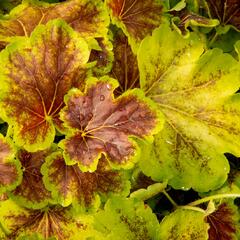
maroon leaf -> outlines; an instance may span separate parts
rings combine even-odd
[[[22,165],[23,171],[23,178],[21,184],[12,192],[11,196],[20,204],[27,207],[36,208],[41,208],[47,205],[51,198],[51,194],[45,187],[42,180],[42,175],[40,171],[41,167],[45,160],[45,159],[51,151],[50,150],[40,151],[34,153],[30,153],[24,150],[18,152],[18,157]]]
[[[63,206],[67,206],[73,202],[78,204],[86,208],[94,206],[97,199],[96,198],[97,195],[109,196],[109,194],[113,193],[118,194],[122,193],[127,188],[128,184],[127,180],[123,172],[119,171],[115,171],[110,168],[105,158],[100,161],[97,170],[94,172],[81,172],[77,165],[67,166],[61,153],[62,152],[56,152],[49,156],[46,161],[42,169],[44,176],[44,181],[46,186],[52,193],[55,199],[57,199]]]
[[[114,56],[113,67],[109,75],[118,80],[119,84],[119,88],[116,89],[116,95],[120,95],[129,89],[132,89],[136,87],[140,87],[139,76],[139,72],[137,58],[132,51],[127,38],[123,33],[123,32],[119,30],[114,36],[113,47]]]
[[[218,208],[216,211],[209,215],[208,215],[206,219],[210,226],[208,233],[209,233],[209,240],[237,240],[236,236],[237,230],[239,227],[238,223],[239,219],[237,207],[232,204],[231,205],[227,203],[222,203]]]
[[[231,25],[240,30],[240,1],[238,0],[206,0],[206,1],[208,4],[211,16],[213,17],[211,18],[218,18],[222,25]]]
[[[129,37],[131,46],[135,53],[137,46],[143,38],[152,33],[155,28],[159,26],[162,17],[163,7],[160,1],[154,0],[107,0],[107,5],[111,12],[113,23],[115,23],[120,27],[121,27],[125,34]]]
[[[78,163],[82,171],[86,171],[90,168],[95,171],[98,160],[103,153],[112,164],[117,165],[125,165],[125,167],[132,166],[132,162],[136,159],[138,153],[136,143],[128,137],[133,136],[142,138],[149,135],[153,134],[160,129],[162,125],[160,122],[159,116],[154,103],[148,99],[144,97],[143,93],[138,89],[133,90],[116,99],[113,98],[113,91],[118,86],[116,82],[108,78],[101,79],[103,80],[91,79],[89,80],[87,89],[84,95],[80,91],[75,89],[68,94],[65,101],[66,106],[61,113],[61,118],[65,123],[65,127],[69,129],[69,133],[66,139],[60,142],[60,147],[64,149],[64,153],[67,163],[71,164]]]

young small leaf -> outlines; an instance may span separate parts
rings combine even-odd
[[[53,195],[58,201],[61,205],[66,206],[72,203],[76,203],[84,208],[89,208],[94,206],[98,208],[99,200],[99,195],[102,196],[108,197],[112,194],[123,195],[128,195],[130,188],[130,184],[127,179],[127,176],[123,172],[111,170],[108,165],[107,161],[103,159],[100,161],[97,170],[94,172],[81,172],[77,165],[70,166],[66,165],[61,152],[55,152],[47,158],[45,163],[42,168],[42,172],[44,175],[44,181],[47,188],[51,191]]]
[[[98,212],[95,216],[95,220],[94,225],[96,230],[102,232],[105,237],[102,239],[110,240],[114,239],[116,240],[120,240],[124,238],[128,240],[159,240],[157,233],[159,225],[156,216],[152,212],[150,208],[142,202],[138,201],[135,198],[131,199],[113,198],[108,201],[105,206],[104,210]]]
[[[146,1],[138,0],[106,0],[106,3],[109,9],[112,18],[112,22],[122,29],[124,33],[128,36],[130,45],[131,45],[133,51],[136,53],[140,43],[143,38],[152,33],[155,28],[159,26],[162,18],[163,6],[158,0],[144,0]]]
[[[16,143],[26,149],[27,151],[32,152],[45,149],[50,147],[55,137],[55,125],[60,128],[58,115],[60,110],[64,105],[63,98],[69,89],[80,84],[78,80],[81,68],[83,68],[89,57],[89,51],[86,42],[64,22],[60,20],[55,20],[50,22],[45,26],[42,25],[36,28],[30,38],[24,38],[10,45],[7,49],[2,52],[0,56],[2,64],[1,63],[0,79],[1,83],[0,87],[1,91],[0,101],[2,108],[4,119],[12,126],[14,126],[14,139]]]
[[[92,49],[91,52],[89,60],[89,62],[93,62],[96,61],[96,65],[92,68],[93,74],[96,77],[100,77],[107,74],[111,71],[113,59],[112,44],[108,37],[102,38],[104,37],[100,38],[96,38],[97,41],[99,45],[100,49]]]
[[[240,96],[234,93],[239,90],[239,63],[231,56],[223,53],[218,49],[209,50],[203,54],[205,47],[204,43],[197,34],[192,33],[188,39],[179,38],[178,34],[167,25],[163,25],[155,31],[152,36],[144,39],[139,50],[140,82],[147,96],[156,102],[166,118],[164,128],[155,138],[152,159],[156,158],[156,165],[151,170],[156,177],[156,169],[162,169],[158,173],[158,180],[169,179],[169,184],[175,188],[194,189],[201,192],[205,192],[219,187],[226,181],[229,170],[229,164],[223,153],[227,152],[240,156],[240,120],[239,116]]]
[[[81,170],[85,171],[90,169],[95,170],[99,159],[103,153],[113,166],[132,167],[133,162],[137,159],[139,150],[135,141],[131,137],[135,137],[144,138],[158,132],[162,126],[162,117],[156,109],[155,104],[144,96],[141,90],[137,89],[127,92],[119,98],[114,99],[113,92],[118,85],[116,81],[107,77],[100,80],[93,78],[89,79],[84,95],[79,89],[73,89],[65,98],[66,107],[61,112],[61,119],[68,130],[68,134],[65,140],[61,141],[59,146],[64,150],[64,157],[68,165],[78,163]]]

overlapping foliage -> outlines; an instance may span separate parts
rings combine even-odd
[[[65,1],[51,0],[45,1],[35,0],[11,1],[3,0],[0,4],[1,11],[0,22],[0,227],[0,239],[97,240],[110,239],[149,240],[237,240],[240,236],[240,211],[239,207],[240,189],[240,100],[239,92],[240,84],[240,6],[238,1],[149,0],[71,0]]]

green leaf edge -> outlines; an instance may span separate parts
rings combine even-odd
[[[135,40],[128,31],[125,25],[122,21],[120,21],[115,17],[113,16],[111,8],[108,7],[108,3],[114,0],[105,0],[105,8],[108,9],[109,15],[110,13],[111,22],[119,28],[122,29],[123,33],[127,36],[129,44],[134,54],[136,55],[138,51],[139,47],[141,43],[141,41],[139,41]],[[159,4],[161,4],[163,8],[165,7],[164,6],[163,2],[158,0],[152,0]],[[161,14],[162,16],[162,21],[164,21],[164,17],[163,12],[164,14],[164,9],[163,10]]]
[[[6,158],[4,162],[7,163],[13,163],[16,168],[18,177],[17,176],[17,180],[13,183],[9,185],[0,187],[0,194],[10,191],[14,190],[21,182],[22,180],[22,173],[21,164],[19,160],[15,158],[16,150],[15,146],[9,138],[5,138],[0,132],[0,139],[4,142],[8,144],[11,150],[11,154]]]
[[[73,94],[77,93],[82,96],[86,94],[87,90],[92,86],[100,82],[106,83],[112,86],[112,96],[113,102],[117,101],[121,98],[129,95],[133,95],[142,102],[146,103],[150,110],[156,113],[156,117],[157,121],[155,128],[147,135],[143,136],[143,138],[149,141],[153,141],[152,135],[158,133],[163,127],[164,120],[163,119],[163,114],[159,110],[157,105],[150,99],[146,97],[141,89],[132,89],[127,91],[119,97],[115,99],[113,93],[115,89],[120,85],[115,79],[105,76],[99,79],[95,78],[91,78],[87,79],[86,85],[84,93],[77,89],[71,89],[68,93],[64,98],[66,106],[69,99]],[[89,171],[95,171],[97,167],[98,161],[102,154],[104,154],[112,168],[117,169],[121,168],[128,169],[132,168],[139,158],[140,154],[140,149],[138,145],[134,139],[134,136],[129,136],[129,141],[132,143],[136,150],[134,155],[129,160],[127,164],[121,165],[113,163],[109,160],[106,154],[101,152],[97,157],[93,162],[93,163],[88,166],[83,165],[79,162],[70,159],[68,155],[65,150],[65,139],[59,142],[58,146],[63,150],[63,154],[65,161],[67,165],[72,165],[78,163],[79,168],[84,172]],[[65,106],[60,113],[60,119],[64,122],[64,110],[68,108]],[[73,136],[75,131],[71,131],[66,136],[66,140],[67,138]],[[68,129],[72,128],[66,123],[62,124]]]
[[[41,172],[43,176],[43,181],[46,188],[46,189],[50,191],[52,196],[57,202],[58,203],[64,207],[67,207],[72,204],[76,207],[74,208],[81,208],[81,211],[96,209],[100,206],[100,200],[98,194],[95,194],[93,204],[91,204],[90,208],[85,208],[85,206],[79,204],[78,200],[74,198],[75,197],[71,195],[66,198],[66,199],[62,196],[61,196],[53,183],[49,180],[48,176],[49,168],[50,164],[54,161],[57,156],[59,156],[63,157],[62,152],[63,151],[56,151],[46,157],[45,162],[42,166],[41,168]]]
[[[6,49],[3,50],[0,54],[0,62],[7,62],[8,56],[10,54],[23,49],[28,46],[32,49],[34,46],[34,42],[40,37],[38,36],[47,31],[45,30],[54,26],[59,27],[63,27],[70,36],[71,40],[75,42],[76,48],[81,49],[88,49],[87,51],[84,51],[83,62],[87,63],[90,53],[87,43],[85,41],[78,32],[74,31],[65,21],[58,19],[50,21],[45,25],[40,25],[35,28],[30,37],[24,37],[8,45]],[[46,116],[45,119],[50,125],[48,133],[45,137],[45,141],[39,143],[39,141],[33,144],[27,144],[19,135],[20,129],[17,125],[18,123],[13,120],[9,117],[7,117],[3,107],[1,106],[1,102],[4,96],[0,96],[0,115],[4,121],[6,121],[13,129],[13,138],[17,145],[21,146],[29,152],[35,152],[39,150],[43,150],[49,148],[53,142],[55,137],[56,130],[53,122],[50,116]],[[2,95],[4,91],[8,94],[8,85],[5,81],[5,77],[2,75],[0,75],[0,81],[4,84],[1,84],[0,89]],[[2,70],[3,66],[0,67],[1,72],[5,72]]]

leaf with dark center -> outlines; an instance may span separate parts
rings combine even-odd
[[[128,44],[128,40],[126,36],[124,35],[122,31],[119,30],[115,35],[113,41],[113,47],[114,57],[113,66],[111,72],[110,71],[110,76],[118,80],[119,84],[119,86],[115,91],[115,95],[120,95],[129,89],[131,89],[136,88],[140,86],[138,64],[136,55],[132,52],[130,45]]]
[[[236,29],[240,31],[240,1],[238,0],[205,0],[205,1],[208,5],[211,17],[214,18],[219,19],[220,23],[224,26],[227,25],[231,25]]]
[[[65,100],[66,107],[60,112],[60,117],[68,131],[66,139],[60,142],[59,145],[64,151],[64,157],[68,165],[78,163],[82,171],[95,170],[99,159],[103,153],[110,162],[113,167],[123,167],[128,168],[133,166],[133,163],[138,159],[139,151],[137,144],[132,137],[145,138],[151,136],[162,128],[162,117],[156,109],[154,103],[149,99],[144,96],[143,92],[139,89],[132,90],[127,92],[115,100],[112,93],[118,85],[116,81],[106,76],[100,80],[93,78],[88,80],[85,94],[77,89],[72,89],[66,97]]]
[[[57,199],[60,204],[64,206],[67,206],[73,203],[77,204],[83,208],[98,207],[99,201],[99,195],[102,196],[108,197],[112,195],[121,195],[126,196],[129,194],[130,184],[127,179],[127,174],[121,171],[115,171],[110,168],[108,162],[104,158],[100,161],[96,171],[82,173],[77,165],[70,166],[66,164],[63,157],[61,152],[55,152],[47,158],[45,163],[42,168],[42,172],[44,175],[44,182],[46,186],[52,193],[54,198]]]
[[[206,221],[209,223],[210,227],[208,231],[209,239],[210,240],[237,240],[237,231],[239,231],[240,224],[239,223],[240,218],[239,216],[238,209],[234,204],[228,203],[223,203],[218,206],[217,210],[206,217]]]
[[[30,153],[24,150],[20,150],[18,153],[18,158],[22,164],[23,172],[23,178],[21,184],[9,195],[16,201],[23,206],[30,208],[39,209],[37,208],[42,208],[48,204],[51,200],[51,195],[49,191],[45,187],[42,180],[43,176],[40,171],[42,165],[45,161],[45,159],[51,152],[50,148],[49,150],[39,151],[34,153]]]
[[[91,231],[90,220],[91,217],[88,218],[83,216],[79,216],[73,212],[71,208],[65,208],[58,206],[54,206],[37,210],[28,210],[28,209],[19,207],[17,204],[10,200],[8,200],[0,204],[0,222],[3,228],[7,234],[6,240],[21,239],[22,236],[24,240],[25,239],[31,239],[30,237],[35,235],[37,237],[35,239],[47,239],[68,240],[79,239],[79,235],[84,240],[88,239],[95,231]]]
[[[89,60],[89,62],[96,62],[96,65],[92,68],[93,74],[96,77],[100,77],[107,74],[111,71],[112,67],[113,58],[112,45],[111,41],[108,38],[104,37],[106,38],[101,37],[103,38],[96,38],[97,41],[99,45],[99,49],[92,49],[91,52]]]
[[[0,194],[7,192],[5,191],[10,191],[16,188],[20,183],[22,178],[21,167],[19,161],[15,159],[15,150],[12,144],[5,138],[0,134]]]
[[[160,25],[162,17],[163,9],[163,5],[160,1],[154,0],[144,0],[146,1],[138,0],[106,0],[106,3],[109,9],[112,18],[112,22],[122,29],[124,33],[128,36],[130,45],[131,45],[133,51],[136,53],[140,43],[146,36],[151,34],[154,29]]]
[[[82,84],[79,81],[81,71],[88,59],[89,55],[88,47],[85,41],[63,21],[59,20],[50,21],[46,26],[42,25],[36,28],[30,38],[25,38],[10,45],[6,50],[2,51],[0,56],[1,60],[1,95],[0,100],[1,106],[4,111],[4,119],[10,126],[14,126],[14,141],[20,146],[31,152],[45,149],[50,147],[55,137],[55,126],[61,128],[59,117],[59,111],[64,106],[63,99],[64,95],[73,87],[77,87]]]
[[[49,21],[55,19],[60,18],[68,23],[72,28],[80,33],[82,37],[101,37],[107,35],[107,27],[109,23],[109,18],[101,0],[88,0],[84,1],[78,0],[72,0],[64,2],[65,3],[50,4],[38,1],[26,0],[3,19],[0,20],[0,40],[2,43],[2,47],[5,47],[9,41],[11,41],[13,37],[20,36],[30,36],[31,32],[40,24],[45,24]]]

